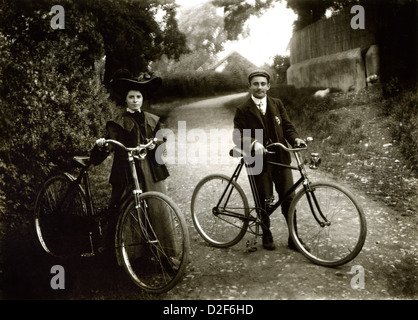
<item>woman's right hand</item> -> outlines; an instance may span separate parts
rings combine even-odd
[[[105,143],[106,139],[105,138],[101,138],[96,140],[96,145],[101,148],[105,145],[106,141]]]

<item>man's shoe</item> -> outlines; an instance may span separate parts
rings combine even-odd
[[[272,237],[268,237],[264,238],[264,236],[262,240],[264,249],[269,250],[275,250],[276,248],[275,243],[274,245],[273,239]]]

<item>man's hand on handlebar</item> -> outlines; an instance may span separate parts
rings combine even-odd
[[[267,150],[264,146],[264,145],[257,141],[256,141],[253,146],[253,150],[255,155],[261,155],[265,154]]]
[[[292,150],[293,149],[288,149],[283,145],[279,143],[274,143],[270,145],[266,148],[264,145],[257,141],[256,140],[253,144],[252,149],[252,154],[255,155],[274,154],[276,152],[268,150],[269,146],[277,145],[282,147],[283,148],[288,151]],[[306,148],[307,144],[305,140],[298,138],[296,138],[294,148]]]
[[[295,147],[299,147],[300,148],[305,147],[307,146],[306,142],[303,139],[297,138],[295,140]]]

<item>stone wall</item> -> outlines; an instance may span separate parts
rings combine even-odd
[[[291,65],[287,72],[287,83],[299,87],[322,87],[337,88],[344,91],[353,90],[358,90],[366,86],[366,77],[377,73],[379,60],[377,47],[373,45],[376,41],[372,26],[366,25],[366,29],[352,29],[350,23],[353,16],[348,9],[328,19],[321,20],[295,33],[290,42],[290,59]]]
[[[294,85],[298,88],[303,87],[337,88],[346,92],[350,90],[358,90],[366,86],[365,67],[360,49],[358,48],[343,52],[311,59],[295,64],[291,65],[287,72],[288,83]]]

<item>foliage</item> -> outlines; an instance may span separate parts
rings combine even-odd
[[[187,52],[185,36],[179,32],[176,18],[176,7],[174,0],[146,1],[141,0],[127,1],[100,0],[102,1],[88,0],[82,1],[78,0],[77,3],[83,11],[93,15],[97,21],[96,29],[103,37],[106,59],[106,66],[105,83],[109,81],[116,70],[123,68],[129,69],[133,75],[148,70],[149,62],[157,60],[163,55],[176,59],[183,53]],[[161,12],[165,13],[158,22],[156,15]]]
[[[285,84],[287,81],[287,70],[290,66],[290,57],[288,56],[277,55],[273,57],[273,66],[274,70],[277,75],[277,83],[280,84]]]
[[[358,0],[310,0],[309,1],[303,0],[287,0],[287,7],[292,9],[298,16],[294,23],[294,30],[296,31],[300,30],[309,25],[325,17],[326,10],[330,10],[336,12],[346,7],[354,5],[358,3]]]
[[[190,51],[193,52],[203,49],[212,55],[217,53],[223,50],[223,45],[226,40],[227,36],[224,30],[224,24],[223,17],[217,13],[217,8],[210,2],[195,7],[191,7],[183,10],[179,16],[178,28],[182,32],[187,35],[187,46]]]
[[[418,176],[418,93],[417,88],[415,90],[403,92],[395,97],[386,100],[383,106],[383,110],[386,115],[393,117],[394,121],[391,122],[391,129],[393,137],[398,141],[399,141],[403,155],[413,172]]]
[[[226,40],[226,33],[224,30],[224,25],[223,18],[218,14],[215,6],[209,2],[204,4],[198,5],[182,10],[178,16],[178,27],[180,31],[187,35],[186,47],[183,54],[175,58],[162,54],[161,58],[151,64],[152,70],[157,72],[163,76],[169,76],[173,73],[177,73],[194,72],[203,66],[210,65],[216,58],[216,54],[223,50],[223,45]]]
[[[267,9],[271,8],[274,3],[279,0],[256,0],[252,1],[242,0],[213,0],[212,3],[216,6],[224,9],[224,27],[227,32],[227,40],[236,40],[241,35],[246,21],[252,16],[259,16],[263,14]]]
[[[0,70],[2,74],[2,80],[0,84],[0,132],[0,162],[1,190],[7,190],[7,194],[3,193],[0,198],[11,212],[23,212],[30,209],[33,204],[36,191],[51,167],[65,163],[70,156],[81,153],[85,154],[92,146],[92,142],[101,134],[100,129],[104,127],[104,122],[110,112],[110,106],[107,100],[107,94],[100,82],[100,75],[94,70],[95,61],[104,55],[104,51],[102,37],[96,31],[94,18],[89,13],[81,14],[75,10],[65,10],[66,28],[62,30],[50,28],[50,22],[53,15],[49,13],[54,1],[46,1],[38,2],[39,7],[34,7],[32,2],[18,1],[11,3],[3,0],[0,4],[2,44],[0,58]],[[72,2],[65,2],[65,8],[72,8]]]

